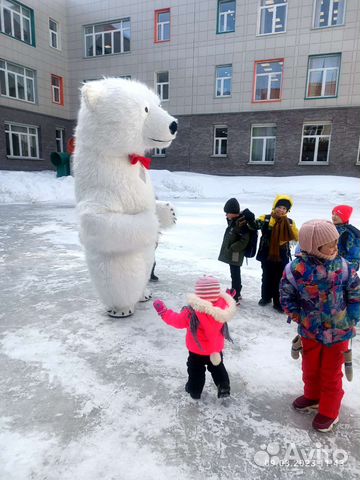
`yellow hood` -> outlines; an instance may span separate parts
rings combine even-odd
[[[278,201],[282,199],[288,200],[290,203],[290,208],[292,208],[293,204],[293,200],[289,195],[279,194],[281,195],[277,195],[273,203],[272,209],[274,209]]]

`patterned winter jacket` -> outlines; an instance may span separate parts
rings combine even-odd
[[[188,299],[188,304],[193,308],[200,323],[196,333],[197,341],[190,327],[191,313],[185,306],[179,314],[169,309],[161,316],[164,322],[178,329],[187,329],[186,340],[186,345],[189,351],[201,355],[209,355],[222,352],[224,345],[224,332],[223,328],[224,324],[230,321],[235,314],[236,308],[234,299],[226,293],[221,293],[220,298],[214,303],[204,300],[194,294],[189,294]]]
[[[285,269],[280,285],[280,299],[282,307],[289,318],[299,324],[298,333],[303,337],[315,340],[325,345],[329,345],[345,341],[355,336],[355,326],[360,318],[360,280],[354,269],[346,262],[348,269],[345,273],[343,266],[343,259],[338,256],[333,260],[323,261],[318,258],[303,253],[293,261]],[[297,288],[291,284],[294,280]],[[293,278],[289,279],[292,273]]]
[[[338,243],[339,255],[345,258],[351,265],[356,271],[359,270],[360,256],[360,241],[357,237],[355,232],[351,228],[353,227],[346,224],[339,225],[335,225],[340,236]]]

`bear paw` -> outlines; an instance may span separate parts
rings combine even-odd
[[[143,294],[144,295],[140,298],[139,302],[145,302],[149,301],[152,297],[152,293],[147,289],[146,289]]]
[[[107,313],[109,317],[114,318],[123,318],[128,317],[134,314],[135,309],[134,306],[129,306],[131,307],[116,308],[115,310],[115,308],[107,310]]]

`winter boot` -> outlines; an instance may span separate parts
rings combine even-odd
[[[263,306],[265,306],[271,302],[271,300],[268,300],[261,298],[258,303],[258,305]]]
[[[228,385],[219,385],[218,387],[218,391],[217,396],[219,399],[224,398],[226,398],[230,396],[230,386]]]
[[[189,394],[191,398],[195,400],[199,400],[201,398],[201,394],[195,394],[190,391],[188,383],[188,381],[185,385],[185,391]]]
[[[315,400],[307,399],[306,397],[302,395],[294,400],[292,404],[295,410],[304,412],[311,413],[317,410],[319,406],[319,400]]]
[[[353,377],[352,357],[352,350],[350,349],[345,352],[344,351],[345,363],[345,375],[348,381],[352,381]]]
[[[334,426],[338,423],[339,419],[339,417],[338,417],[334,419],[318,413],[314,418],[312,424],[312,425],[314,429],[320,432],[324,432],[325,433],[331,431]]]
[[[302,347],[301,338],[298,334],[292,341],[291,353],[291,357],[294,359],[298,359],[300,355],[301,352],[302,354]]]

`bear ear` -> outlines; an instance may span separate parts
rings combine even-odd
[[[94,82],[85,83],[81,89],[81,94],[87,106],[90,110],[94,110],[99,100],[104,96],[105,92],[104,86],[98,80]]]

